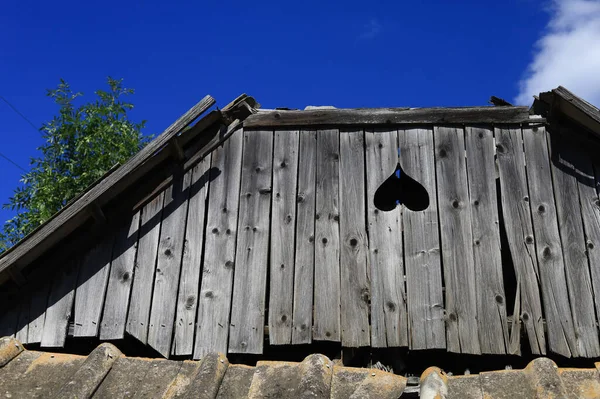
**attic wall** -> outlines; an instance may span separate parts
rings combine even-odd
[[[600,263],[594,246],[600,241],[600,214],[593,154],[569,137],[573,127],[562,126],[549,134],[544,126],[398,126],[380,128],[240,130],[186,173],[178,172],[136,213],[130,214],[81,255],[66,243],[60,250],[63,260],[57,274],[26,286],[10,300],[5,298],[0,335],[16,335],[21,342],[50,347],[64,346],[67,335],[114,340],[130,337],[155,349],[163,356],[191,356],[196,359],[211,351],[262,354],[267,336],[269,345],[308,344],[319,341],[341,342],[343,347],[405,347],[411,350],[436,349],[469,354],[554,353],[569,357],[595,357],[600,355],[596,315],[600,301]],[[394,177],[399,159],[401,193]],[[501,229],[510,248],[501,248]],[[50,265],[57,253],[43,260]]]

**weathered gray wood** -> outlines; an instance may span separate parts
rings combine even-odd
[[[265,303],[269,241],[269,228],[272,180],[273,131],[244,131],[244,142],[241,180],[237,243],[229,343],[229,353],[262,353],[263,345]]]
[[[119,193],[126,189],[130,183],[128,179],[133,172],[163,147],[177,134],[213,105],[216,101],[210,96],[206,96],[171,125],[164,132],[151,142],[119,168],[75,199],[34,232],[5,253],[0,259],[0,273],[16,262],[23,267],[35,259],[50,247],[62,239],[89,218],[88,206],[94,202],[99,206],[103,205]]]
[[[42,338],[47,305],[48,305],[48,298],[51,286],[52,285],[50,281],[41,281],[32,288],[32,295],[30,303],[30,322],[28,328],[28,343],[40,343]]]
[[[440,213],[440,219],[442,254],[446,293],[447,331],[447,347],[449,351],[454,352],[477,354],[481,353],[478,335],[474,260],[473,255],[473,240],[471,228],[471,205],[469,199],[465,154],[464,131],[460,128],[434,127],[436,167]]]
[[[339,225],[340,231],[341,325],[341,338],[343,347],[358,347],[370,345],[369,313],[370,287],[367,268],[367,235],[365,221],[365,173],[364,132],[360,130],[340,132],[340,158],[339,197],[340,219]]]
[[[586,239],[586,247],[590,265],[590,272],[596,310],[596,315],[600,314],[600,207],[600,200],[594,184],[595,181],[594,162],[598,162],[596,157],[592,158],[593,153],[587,148],[579,147],[576,165],[578,172],[578,181],[577,183],[579,194]]]
[[[381,184],[394,173],[398,162],[398,142],[396,130],[379,131],[365,130],[365,139],[367,196],[367,211],[369,238],[369,260],[371,272],[371,347],[391,347],[408,346],[407,314],[402,239],[402,206],[397,206],[394,210],[385,212],[377,209],[373,201],[375,193]],[[441,284],[439,288],[441,296]]]
[[[296,237],[293,302],[293,321],[292,344],[304,344],[312,342],[313,304],[315,240],[315,199],[316,177],[316,148],[317,142],[316,131],[300,131],[300,137],[297,204],[296,217]]]
[[[495,149],[493,132],[492,128],[483,128],[465,127],[465,134],[468,174],[469,194],[471,206],[473,243],[477,306],[477,316],[479,339],[482,353],[505,354],[509,345],[509,338],[500,246],[499,221],[495,176]]]
[[[560,238],[554,196],[558,194],[559,188],[553,189],[548,150],[544,128],[540,128],[536,130],[524,129],[523,137],[530,197],[535,235],[537,254],[550,351],[567,356],[577,356],[579,352],[573,316],[569,303],[565,266],[563,259],[563,251]]]
[[[147,343],[148,329],[151,303],[154,281],[154,276],[156,265],[161,217],[164,199],[164,192],[160,192],[154,199],[144,206],[141,216],[141,221],[139,237],[137,259],[134,269],[134,278],[130,300],[126,330],[129,334],[143,343]]]
[[[136,211],[132,216],[130,222],[122,226],[116,234],[112,257],[110,274],[100,331],[100,339],[105,340],[111,340],[122,339],[124,335],[131,290],[134,274],[137,250],[140,219],[140,211]]]
[[[194,342],[194,334],[196,329],[195,322],[197,312],[198,294],[200,280],[205,226],[206,200],[208,190],[211,156],[209,155],[193,168],[190,187],[190,195],[180,278],[175,321],[175,328],[172,354],[177,355],[192,355]]]
[[[451,124],[474,123],[520,123],[533,121],[530,117],[528,107],[487,107],[437,108],[409,109],[405,108],[390,108],[334,109],[324,109],[300,111],[295,110],[291,111],[278,110],[274,111],[261,111],[248,117],[244,122],[244,128],[325,125],[357,125],[380,124],[384,125],[399,124]],[[540,118],[536,121],[544,120]]]
[[[74,317],[75,322],[74,331],[74,337],[94,337],[98,335],[100,324],[100,319],[106,293],[110,268],[112,249],[114,241],[114,235],[110,234],[102,240],[84,256],[79,273],[75,298]]]
[[[15,337],[18,341],[24,344],[28,343],[28,327],[30,319],[29,317],[30,305],[30,292],[25,292],[21,294],[20,303],[14,305],[18,307],[18,316],[16,328]]]
[[[232,296],[237,226],[243,140],[243,130],[238,130],[221,146],[212,153],[211,167],[218,175],[209,184],[208,210],[206,226],[204,259],[200,294],[198,306],[197,327],[193,358],[198,359],[211,352],[227,353],[227,347]]]
[[[278,130],[274,137],[273,168],[273,187],[271,219],[269,309],[269,340],[272,345],[291,344],[292,332],[294,274],[295,266],[294,260],[296,213],[296,198],[298,167],[299,132]]]
[[[180,275],[184,244],[188,205],[189,192],[192,170],[173,179],[173,184],[166,189],[162,215],[160,238],[158,248],[158,252],[148,336],[148,344],[165,357],[170,354],[177,302],[177,293]]]
[[[595,314],[591,280],[586,249],[581,209],[578,190],[576,162],[583,155],[577,152],[572,143],[563,137],[556,137],[556,146],[553,150],[557,157],[551,161],[552,179],[554,183],[554,195],[564,259],[564,270],[566,277],[566,286],[564,292],[568,297],[572,313],[577,349],[572,347],[573,343],[569,340],[569,345],[574,356],[589,357],[596,357],[600,355],[600,344],[598,340],[598,329]],[[524,137],[532,136],[539,137],[540,140],[549,139],[544,127],[523,130]],[[561,311],[560,315],[562,319],[567,318],[569,314]],[[557,294],[557,287],[553,287],[553,295]]]
[[[340,264],[339,217],[339,132],[336,128],[332,130],[318,130],[317,135],[317,150],[315,236],[315,269],[313,338],[317,340],[340,341]]]
[[[404,209],[402,220],[404,231],[404,246],[408,315],[409,344],[411,349],[442,349],[446,347],[441,259],[439,235],[437,192],[434,159],[434,142],[432,129],[423,129],[416,128],[398,131],[401,164],[405,173],[423,185],[429,195],[430,205],[425,211],[415,212]]]
[[[497,158],[500,180],[502,209],[506,232],[518,285],[516,303],[520,304],[521,313],[512,315],[514,319],[521,320],[525,326],[531,350],[535,354],[546,354],[546,345],[541,304],[538,282],[538,265],[535,253],[534,236],[525,169],[525,165],[522,138],[520,129],[496,128],[495,133]],[[514,328],[511,332],[509,354],[517,354],[520,350],[520,329]],[[520,323],[516,322],[512,326],[517,327]]]
[[[48,299],[45,319],[41,342],[41,347],[63,347],[65,342],[68,328],[68,323],[72,312],[75,293],[75,288],[81,259],[73,259],[58,272],[54,278]]]

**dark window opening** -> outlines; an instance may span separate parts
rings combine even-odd
[[[430,200],[429,195],[425,187],[403,171],[400,164],[398,163],[395,170],[380,186],[375,193],[374,200],[374,204],[379,210],[386,211],[390,211],[394,209],[399,205],[403,205],[411,211],[423,211],[429,207]]]

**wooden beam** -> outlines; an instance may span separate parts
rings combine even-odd
[[[541,122],[544,118],[532,118],[529,114],[529,107],[465,107],[463,108],[427,108],[419,109],[397,108],[391,108],[335,109],[324,109],[301,111],[286,111],[280,110],[259,112],[248,117],[243,123],[246,128],[320,125],[385,125],[408,124],[460,124],[469,123],[473,124],[482,123],[518,123]]]
[[[100,207],[128,187],[132,173],[143,164],[158,151],[162,149],[173,137],[211,107],[216,101],[210,96],[206,96],[175,122],[159,136],[110,175],[82,195],[69,206],[65,207],[32,233],[5,253],[0,259],[0,273],[17,263],[22,268],[37,258],[44,252],[74,230],[88,219],[88,213],[84,211],[91,203],[96,202]]]

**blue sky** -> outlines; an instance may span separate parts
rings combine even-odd
[[[587,94],[600,97],[600,83],[591,89],[572,73],[568,82],[559,80],[573,65],[564,62],[549,72],[545,69],[557,51],[575,51],[568,41],[584,20],[589,29],[583,33],[587,40],[600,39],[598,17],[599,0],[548,0],[468,1],[426,0],[418,2],[395,1],[293,2],[105,1],[101,2],[4,0],[0,17],[0,93],[36,126],[51,119],[58,108],[44,94],[63,78],[90,100],[95,89],[104,88],[106,76],[124,79],[124,85],[135,89],[133,119],[148,121],[146,133],[158,134],[205,94],[211,94],[221,107],[243,92],[253,95],[266,109],[279,106],[303,108],[307,105],[333,105],[338,107],[449,106],[485,105],[491,94],[531,105],[531,96],[541,86],[545,90],[573,81]],[[0,151],[26,169],[41,142],[39,133],[8,106],[0,100]],[[23,171],[0,158],[0,202],[7,202]],[[592,75],[595,58],[586,55],[576,63],[586,65]],[[10,217],[11,212],[0,211],[0,221]]]

